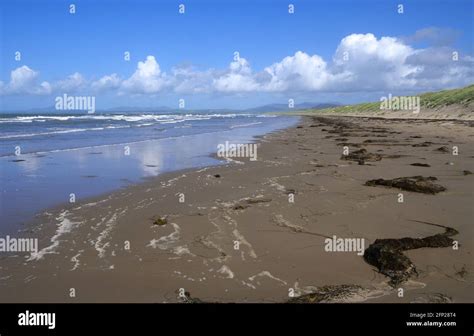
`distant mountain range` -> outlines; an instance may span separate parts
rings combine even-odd
[[[332,103],[317,103],[303,102],[305,103],[296,104],[292,109],[286,104],[269,104],[246,109],[227,109],[223,108],[219,109],[198,109],[194,110],[190,109],[183,109],[171,108],[166,106],[148,107],[143,107],[123,106],[105,109],[97,110],[96,113],[114,113],[118,112],[123,113],[131,112],[136,113],[145,112],[150,113],[154,112],[189,113],[236,113],[240,112],[255,113],[277,112],[308,109],[322,109],[340,106],[340,104]],[[46,113],[57,112],[58,114],[63,113],[83,113],[84,111],[73,110],[61,111],[56,111],[53,105],[52,107],[39,108],[17,111],[8,111],[15,113]]]
[[[311,109],[321,109],[335,107],[340,106],[340,104],[330,103],[315,103],[305,102],[300,104],[296,104],[293,108],[289,108],[288,104],[270,104],[257,107],[248,109],[244,111],[253,112],[276,112],[296,110]]]

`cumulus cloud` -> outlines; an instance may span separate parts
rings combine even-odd
[[[260,85],[256,81],[253,75],[252,68],[251,70],[250,65],[246,59],[240,57],[230,63],[228,70],[223,74],[214,79],[213,86],[216,90],[216,91],[228,93],[231,92],[241,92],[256,91],[260,90]]]
[[[12,71],[9,83],[0,83],[0,93],[5,94],[23,93],[34,94],[45,94],[57,91],[91,90],[95,92],[111,91],[121,94],[137,94],[152,95],[162,93],[195,94],[209,93],[236,94],[254,92],[337,92],[399,90],[428,90],[462,86],[474,83],[474,57],[460,54],[455,58],[453,49],[446,45],[435,45],[421,50],[410,45],[406,38],[380,37],[369,33],[348,35],[341,40],[330,60],[325,60],[320,56],[299,51],[258,71],[254,71],[246,58],[240,57],[233,60],[226,69],[212,69],[199,70],[191,66],[174,66],[169,73],[163,72],[156,58],[150,54],[144,61],[138,62],[136,70],[130,77],[123,79],[117,74],[106,75],[95,81],[87,81],[77,72],[62,80],[51,84],[47,82],[37,83],[38,73],[24,65]],[[437,31],[431,28],[416,33],[414,39],[433,39]]]
[[[323,89],[328,82],[332,79],[332,74],[328,71],[326,62],[320,56],[316,55],[311,56],[303,52],[299,51],[292,56],[285,57],[281,62],[275,63],[263,70],[269,75],[269,81],[262,84],[264,91],[286,91],[290,90],[301,91],[314,91]]]
[[[442,89],[448,86],[465,86],[473,83],[474,79],[474,58],[467,55],[460,55],[455,51],[448,47],[443,47],[439,48],[429,48],[417,51],[407,58],[406,63],[416,67],[417,71],[409,75],[415,81],[417,86],[430,90]]]
[[[94,81],[91,83],[91,87],[93,91],[98,91],[98,92],[107,90],[116,89],[120,87],[122,81],[120,77],[115,73],[114,73],[110,75],[106,75],[102,77],[98,80]]]
[[[378,38],[370,33],[365,34],[352,34],[343,38],[336,49],[331,63],[327,63],[320,55],[310,55],[302,51],[298,51],[293,55],[285,58],[265,68],[260,72],[253,72],[245,59],[241,58],[240,62],[232,62],[228,73],[217,78],[214,82],[214,90],[218,92],[245,92],[249,91],[266,92],[323,92],[401,90],[428,90],[462,86],[470,84],[474,81],[474,62],[472,57],[460,55],[458,59],[454,61],[452,48],[445,46],[436,46],[424,49],[416,49],[409,45],[401,39],[393,37],[384,37]]]
[[[70,93],[75,92],[85,87],[86,83],[86,81],[80,73],[76,72],[64,79],[56,82],[52,85],[54,90],[59,92],[63,92]]]
[[[190,66],[181,66],[179,67],[174,67],[171,72],[172,81],[171,85],[176,93],[194,94],[205,93],[210,93],[213,91],[212,84],[215,77],[214,69],[210,69],[205,71],[199,71]]]
[[[343,38],[336,50],[333,61],[332,73],[339,75],[335,80],[327,83],[327,89],[352,90],[356,89],[361,90],[410,88],[417,83],[410,77],[411,73],[418,71],[416,65],[406,63],[407,58],[416,51],[398,39],[391,37],[384,37],[377,39],[374,35],[370,34],[353,34]]]
[[[121,83],[121,89],[125,92],[132,93],[139,93],[152,94],[160,92],[167,84],[166,74],[162,73],[159,65],[154,56],[148,56],[144,62],[139,61],[137,69],[131,77]]]
[[[33,70],[27,66],[24,65],[11,71],[9,83],[0,85],[0,91],[3,94],[47,94],[51,93],[51,86],[48,82],[44,82],[38,83],[39,72]]]

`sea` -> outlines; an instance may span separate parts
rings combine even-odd
[[[164,173],[191,168],[198,168],[226,163],[227,161],[216,158],[217,145],[227,143],[242,144],[254,142],[256,137],[295,125],[299,117],[249,113],[126,113],[62,114],[52,113],[30,114],[10,114],[0,113],[0,234],[14,233],[25,228],[36,215],[48,209],[73,200],[77,201],[107,193]]]

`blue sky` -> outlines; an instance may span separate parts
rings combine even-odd
[[[461,86],[472,82],[473,48],[473,0],[411,1],[315,1],[216,1],[203,0],[105,1],[21,1],[3,0],[0,5],[1,14],[0,47],[0,97],[2,110],[52,106],[56,96],[64,93],[80,95],[96,95],[98,107],[177,105],[178,98],[184,98],[189,108],[245,107],[274,102],[285,102],[291,97],[297,101],[326,101],[353,102],[378,99],[381,93],[413,92]],[[350,49],[349,62],[357,62],[346,66],[338,63],[342,51]],[[76,4],[76,14],[69,14],[69,3]],[[178,14],[178,6],[184,3],[186,14]],[[457,51],[460,59],[455,63],[449,57]],[[124,61],[124,51],[131,52],[131,61]],[[295,5],[295,14],[288,14],[289,3]],[[398,3],[404,4],[404,14],[397,13]],[[21,61],[15,61],[15,51],[21,51]],[[186,69],[186,73],[174,74],[172,69]],[[17,79],[12,83],[12,72],[18,68]],[[236,50],[241,56],[237,62],[233,57]],[[139,71],[138,62],[143,62],[145,70]],[[455,72],[456,78],[445,78]],[[394,40],[381,41],[384,36]],[[384,50],[395,53],[387,56]],[[372,65],[374,70],[367,79]]]

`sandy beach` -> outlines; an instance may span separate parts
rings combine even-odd
[[[304,116],[297,126],[268,134],[258,139],[258,160],[235,159],[222,166],[168,173],[106,195],[73,204],[66,204],[42,213],[21,235],[40,238],[38,254],[3,254],[0,263],[0,301],[8,302],[346,302],[474,302],[473,238],[474,154],[472,121],[434,120],[387,120],[351,117]],[[377,239],[393,239],[392,244],[398,244],[400,238],[413,238],[408,244],[385,252],[398,259],[388,264],[367,252]],[[357,239],[363,243],[363,251],[327,251],[327,239]],[[367,181],[416,176],[428,178],[422,179],[367,183]]]

